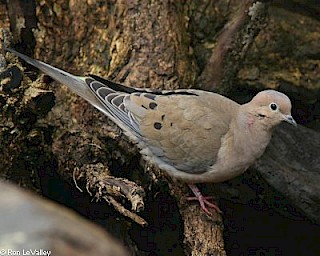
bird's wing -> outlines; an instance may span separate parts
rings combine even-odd
[[[222,137],[227,133],[232,117],[230,113],[234,113],[238,106],[238,104],[218,94],[196,90],[165,90],[161,91],[157,90],[126,87],[94,76],[85,80],[91,89],[103,102],[110,113],[121,122],[135,134],[142,149],[142,153],[149,159],[165,169],[171,166],[178,170],[191,173],[200,173],[206,171],[210,165],[215,163],[221,144]]]

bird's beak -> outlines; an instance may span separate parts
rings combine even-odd
[[[283,117],[284,121],[285,121],[296,127],[297,127],[297,123],[296,122],[291,115],[283,115]]]

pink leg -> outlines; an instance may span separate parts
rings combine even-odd
[[[191,189],[195,196],[196,197],[188,197],[187,200],[195,200],[199,201],[201,207],[208,215],[212,215],[212,214],[208,209],[206,206],[206,205],[210,208],[211,208],[215,209],[218,213],[222,213],[218,206],[208,201],[209,200],[214,198],[209,196],[205,197],[203,196],[197,186],[193,184],[188,184],[189,188]]]

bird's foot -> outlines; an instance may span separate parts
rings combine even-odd
[[[187,200],[191,201],[193,200],[197,200],[199,203],[203,211],[207,213],[208,215],[212,215],[212,214],[208,209],[207,207],[215,209],[218,213],[222,213],[222,212],[217,205],[208,201],[213,199],[213,197],[209,196],[203,196],[197,186],[193,184],[188,184],[188,185],[192,191],[194,193],[195,197],[187,197]]]

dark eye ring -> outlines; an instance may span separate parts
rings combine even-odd
[[[276,103],[272,103],[269,105],[271,110],[274,111],[275,111],[279,108],[278,107]]]

